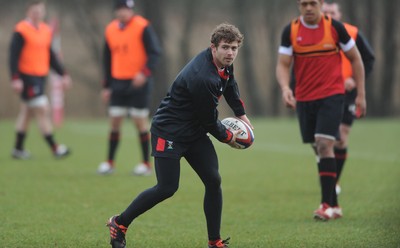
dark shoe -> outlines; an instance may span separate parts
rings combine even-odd
[[[214,241],[211,245],[210,243],[209,241],[208,247],[211,248],[229,248],[228,246],[230,238],[229,236],[228,238],[224,240],[220,239],[215,242]]]
[[[112,247],[113,248],[124,248],[126,247],[126,243],[125,236],[127,229],[126,227],[122,225],[118,225],[115,221],[115,219],[119,216],[112,216],[108,221],[107,226],[109,227],[110,235],[110,243]]]

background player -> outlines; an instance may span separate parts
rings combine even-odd
[[[30,153],[24,149],[24,144],[27,131],[31,119],[34,115],[37,119],[39,127],[54,156],[59,157],[63,157],[69,154],[69,149],[64,145],[60,145],[55,142],[53,135],[53,127],[50,116],[50,109],[48,99],[45,93],[45,81],[48,74],[50,66],[59,74],[62,75],[62,83],[64,87],[68,87],[71,83],[71,79],[65,72],[57,57],[51,48],[52,34],[51,28],[43,22],[46,12],[45,4],[41,1],[33,1],[29,3],[26,14],[26,18],[18,23],[15,28],[10,47],[10,54],[9,63],[12,80],[11,84],[14,91],[21,95],[22,100],[19,113],[16,124],[16,141],[12,156],[17,159],[26,159],[30,158]]]
[[[149,146],[149,125],[148,121],[149,111],[149,103],[152,85],[152,73],[159,59],[161,51],[157,36],[150,25],[148,20],[139,15],[135,15],[133,10],[134,4],[134,0],[115,0],[115,12],[116,18],[106,27],[105,34],[104,63],[105,77],[102,95],[104,101],[109,103],[109,112],[111,129],[109,134],[108,155],[107,160],[99,165],[98,173],[107,174],[114,172],[114,160],[120,137],[120,130],[123,119],[128,115],[131,116],[132,120],[138,131],[142,155],[142,162],[134,168],[134,173],[138,175],[150,175],[151,172]]]
[[[356,115],[355,99],[357,94],[355,80],[354,82],[352,69],[350,61],[346,58],[342,51],[341,53],[342,59],[343,77],[346,91],[345,96],[344,111],[342,120],[340,126],[340,140],[335,143],[335,155],[337,167],[337,176],[336,193],[339,194],[341,190],[338,182],[348,154],[348,140],[352,125]],[[343,23],[349,34],[356,42],[357,47],[361,55],[365,70],[365,78],[371,73],[375,59],[373,51],[369,43],[357,27],[347,23]],[[342,19],[342,15],[339,4],[335,2],[324,2],[322,6],[322,10],[324,14],[329,15],[334,19],[339,21]]]
[[[318,166],[321,189],[321,205],[314,213],[314,218],[321,220],[328,220],[342,215],[342,211],[337,202],[335,189],[337,169],[334,154],[334,144],[338,136],[340,121],[342,117],[344,97],[344,89],[341,63],[340,48],[352,63],[357,90],[356,104],[361,116],[366,115],[366,105],[364,83],[364,70],[361,58],[354,41],[347,32],[343,24],[321,13],[322,0],[297,0],[298,5],[301,15],[286,26],[283,32],[276,72],[277,79],[281,87],[283,100],[287,107],[296,108],[300,126],[303,143],[315,143],[316,150],[318,157]],[[294,65],[294,73],[296,82],[295,89],[295,99],[290,86],[290,68],[293,61]]]

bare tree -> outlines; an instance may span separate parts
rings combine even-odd
[[[253,51],[251,48],[251,38],[249,38],[247,43],[245,40],[241,51],[243,62],[245,77],[247,81],[245,82],[247,92],[249,96],[247,104],[249,108],[253,115],[260,115],[264,114],[265,108],[262,100],[263,98],[260,93],[259,85],[256,80],[254,67],[253,64],[254,61],[253,56]],[[250,25],[247,24],[250,18],[253,5],[250,1],[235,0],[234,5],[237,18],[238,27],[243,33],[246,37],[251,37],[250,28],[249,30]]]
[[[382,85],[381,89],[380,98],[378,102],[379,110],[379,115],[386,116],[391,114],[393,110],[392,104],[393,102],[393,94],[395,79],[396,70],[396,66],[398,62],[397,55],[398,44],[396,38],[396,32],[393,31],[396,30],[397,26],[393,20],[393,16],[396,16],[399,6],[399,1],[387,0],[381,2],[384,6],[384,20],[383,31],[384,43],[381,44],[384,56],[385,65],[385,69],[382,74],[382,79],[381,81]]]
[[[277,61],[277,50],[276,41],[280,34],[281,30],[279,30],[276,24],[276,20],[279,19],[280,12],[279,11],[281,7],[281,1],[270,1],[265,3],[267,6],[265,8],[270,10],[267,16],[268,35],[269,44],[270,46],[269,48],[270,54],[269,58],[273,61]],[[280,110],[282,105],[281,100],[282,99],[279,84],[277,83],[273,83],[270,90],[271,92],[271,102],[270,100],[271,114],[276,115],[280,114]],[[269,76],[270,74],[270,82],[276,82],[275,75],[275,67],[273,66],[270,71]]]
[[[198,1],[185,1],[185,5],[184,9],[185,15],[185,21],[184,26],[182,32],[183,32],[183,36],[181,40],[180,48],[181,52],[181,58],[182,64],[185,64],[190,58],[190,38],[192,33],[193,27],[195,24],[198,11],[199,3]]]
[[[76,30],[83,42],[89,52],[91,59],[95,65],[99,68],[99,74],[101,70],[102,52],[102,47],[104,42],[103,31],[104,27],[100,23],[98,19],[94,16],[95,12],[93,9],[93,2],[86,0],[74,0],[70,1],[63,1],[59,4],[60,9],[77,10],[72,12]],[[86,74],[81,70],[75,73],[79,73],[79,77],[82,79],[81,82],[90,88],[97,88],[99,84],[97,78]]]
[[[163,37],[165,37],[165,10],[167,6],[168,2],[161,0],[154,0],[150,1],[145,1],[141,2],[144,12],[144,16],[150,20],[152,25],[156,32],[160,40],[161,45],[164,51],[164,44]],[[155,72],[155,84],[151,106],[154,110],[157,107],[160,101],[165,95],[165,93],[169,84],[168,78],[167,59],[163,55]]]

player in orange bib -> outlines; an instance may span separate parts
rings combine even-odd
[[[348,140],[352,125],[354,120],[357,116],[357,112],[355,104],[355,99],[357,94],[356,85],[353,77],[353,73],[350,61],[346,57],[341,51],[342,61],[342,70],[345,89],[346,91],[343,117],[340,126],[340,140],[335,143],[335,155],[337,167],[337,178],[336,193],[339,194],[341,190],[338,182],[348,154]],[[372,71],[375,59],[373,51],[369,43],[356,26],[351,25],[347,23],[343,23],[350,36],[355,40],[357,47],[360,52],[365,70],[365,77],[367,77]],[[335,2],[329,2],[331,3],[324,2],[322,6],[322,10],[324,14],[329,15],[333,18],[340,21],[342,17],[339,4]]]
[[[115,157],[120,137],[120,128],[125,117],[129,116],[132,120],[138,131],[142,156],[142,160],[133,170],[134,174],[139,175],[151,175],[150,154],[150,147],[149,120],[148,122],[150,96],[153,83],[152,74],[160,57],[161,49],[156,35],[148,20],[139,15],[136,15],[133,10],[134,4],[134,0],[114,0],[116,18],[105,28],[104,65],[105,76],[102,94],[103,100],[109,104],[109,112],[111,129],[109,135],[107,160],[99,165],[98,169],[98,173],[103,174],[109,174],[113,172],[115,167]]]
[[[70,85],[71,80],[58,60],[55,54],[51,48],[52,34],[51,28],[43,21],[45,14],[45,4],[41,1],[34,1],[29,4],[27,9],[26,18],[18,23],[15,28],[10,47],[10,54],[9,63],[12,80],[11,84],[14,91],[21,95],[22,101],[19,114],[16,125],[16,141],[12,156],[17,159],[26,159],[30,158],[30,153],[24,149],[24,143],[27,131],[30,121],[33,116],[37,118],[39,127],[54,156],[57,157],[63,157],[69,154],[69,149],[64,145],[57,144],[54,139],[53,134],[53,126],[51,120],[48,100],[45,94],[45,81],[51,66],[62,78],[62,84],[66,88]]]
[[[284,28],[282,37],[276,71],[276,76],[282,90],[283,101],[287,107],[295,108],[297,113],[303,142],[314,144],[317,155],[318,170],[321,188],[321,198],[320,207],[314,211],[314,218],[318,220],[327,220],[342,216],[342,210],[337,201],[335,189],[337,171],[334,150],[335,141],[339,136],[339,125],[342,117],[345,91],[343,81],[340,51],[343,51],[345,55],[352,63],[354,77],[357,87],[357,96],[355,101],[361,116],[366,115],[366,105],[364,83],[364,69],[360,55],[354,41],[350,36],[341,22],[335,20],[321,12],[322,0],[297,0],[298,5],[301,15]],[[293,62],[295,82],[295,95],[289,85],[291,74],[291,66]]]

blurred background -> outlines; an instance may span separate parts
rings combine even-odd
[[[296,0],[204,0],[200,1],[182,0],[136,0],[135,12],[149,19],[159,36],[163,49],[163,55],[155,75],[156,82],[152,102],[152,111],[154,111],[178,72],[192,57],[209,45],[210,33],[217,24],[226,21],[238,26],[246,37],[235,64],[235,73],[249,115],[262,117],[294,115],[292,111],[286,110],[281,101],[281,94],[275,76],[276,59],[282,30],[292,19],[298,16]],[[112,0],[47,0],[47,21],[59,30],[55,48],[59,47],[66,68],[73,80],[73,86],[66,94],[65,114],[67,118],[91,118],[106,117],[106,108],[100,98],[102,77],[101,60],[104,39],[103,34],[105,26],[113,19]],[[400,117],[400,19],[395,17],[400,10],[400,1],[386,0],[340,0],[343,14],[343,20],[359,27],[374,49],[376,60],[373,72],[366,83],[368,107],[368,115],[374,117]],[[26,0],[0,1],[0,119],[15,119],[17,114],[19,99],[11,90],[8,66],[8,49],[14,25],[25,16]],[[229,115],[226,105],[222,103],[221,112]]]

